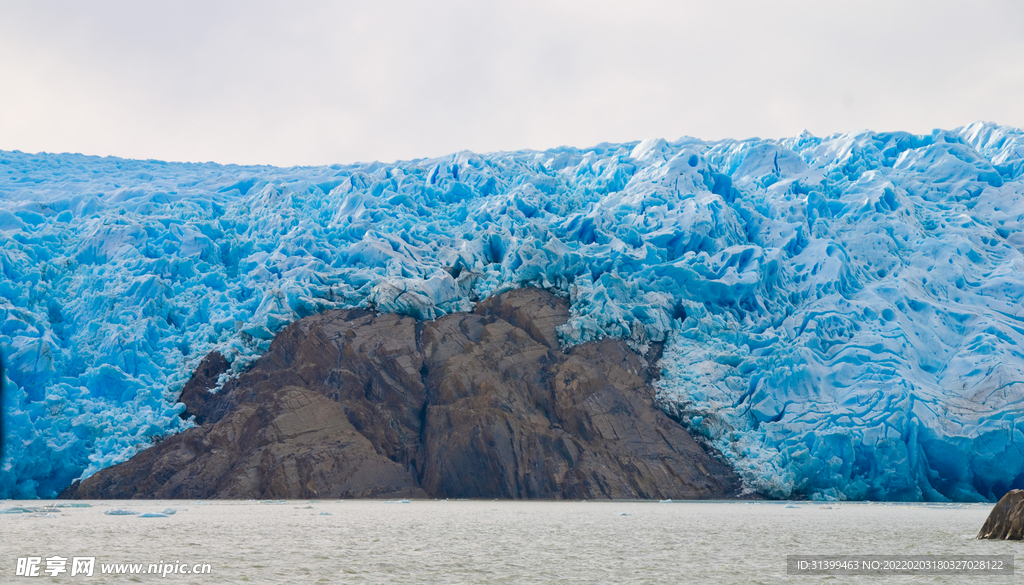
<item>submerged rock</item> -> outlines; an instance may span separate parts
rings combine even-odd
[[[1024,490],[1017,489],[1009,492],[1000,499],[993,509],[978,535],[978,539],[1020,540],[1024,539]]]
[[[677,423],[655,407],[653,386],[658,345],[643,357],[619,341],[607,339],[580,345],[566,352],[559,348],[555,328],[569,319],[568,303],[540,289],[521,289],[481,302],[474,313],[455,313],[427,323],[409,317],[358,310],[330,311],[292,323],[276,337],[268,353],[215,395],[205,391],[222,371],[217,355],[205,361],[181,397],[201,425],[170,438],[67,489],[60,497],[95,498],[270,498],[445,497],[585,499],[606,498],[716,498],[736,495],[741,485],[733,470],[709,454]]]

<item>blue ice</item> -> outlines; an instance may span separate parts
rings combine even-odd
[[[661,406],[722,453],[751,489],[779,498],[990,501],[1011,487],[1024,487],[1024,231],[1024,131],[981,122],[923,135],[868,132],[782,139],[708,142],[690,138],[478,155],[470,152],[406,162],[285,168],[175,163],[0,151],[0,348],[3,360],[4,451],[0,464],[0,498],[53,497],[71,482],[126,459],[164,436],[189,428],[176,397],[193,369],[214,348],[226,354],[236,374],[264,352],[276,332],[297,318],[330,308],[368,307],[429,319],[472,308],[479,299],[521,286],[539,286],[569,297],[572,317],[559,333],[568,345],[613,335],[639,347],[666,342],[658,391]]]

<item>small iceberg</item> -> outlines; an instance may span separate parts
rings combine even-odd
[[[178,511],[177,509],[168,507],[161,511],[161,513],[168,516],[173,515]]]
[[[112,515],[116,516],[127,515],[138,515],[140,513],[132,510],[124,509],[117,508],[119,509],[114,509],[108,510],[103,513],[106,515]]]
[[[21,507],[15,507],[0,509],[0,514],[21,514],[58,512],[55,506],[49,505],[51,506]]]
[[[144,518],[165,518],[169,516],[163,513],[157,512],[147,512],[142,514],[137,517]]]

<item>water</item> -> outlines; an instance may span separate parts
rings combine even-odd
[[[1024,542],[980,541],[974,539],[993,505],[745,502],[521,502],[499,501],[293,501],[281,502],[227,501],[95,501],[87,508],[53,507],[39,511],[0,515],[0,582],[19,582],[16,565],[18,557],[96,557],[95,577],[42,576],[47,582],[298,583],[877,583],[879,577],[786,575],[787,554],[1014,554],[1024,551]],[[99,575],[101,563],[161,563],[210,564],[210,575]],[[886,583],[1020,583],[1019,576],[914,575],[885,578]],[[178,511],[163,518],[104,514],[117,508],[142,513],[160,513],[170,507]],[[48,506],[53,502],[4,502],[0,508]]]

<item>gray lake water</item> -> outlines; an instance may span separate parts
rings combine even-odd
[[[1013,576],[972,575],[838,576],[787,575],[786,555],[1014,555],[1024,552],[1024,542],[974,540],[992,505],[771,502],[526,502],[495,501],[292,501],[272,502],[236,501],[92,501],[89,507],[59,507],[83,502],[0,501],[0,546],[0,582],[315,583],[980,583],[1021,583],[1024,566]],[[129,575],[101,574],[101,566],[120,563],[150,564],[192,567],[209,564],[209,574]],[[40,557],[39,578],[18,577],[18,558]],[[70,574],[73,557],[95,557],[94,577]],[[54,577],[44,573],[48,557],[68,558],[67,571]],[[105,514],[118,508],[140,513],[161,512],[171,507],[177,511],[164,517]],[[18,512],[18,507],[37,508],[53,508]]]

